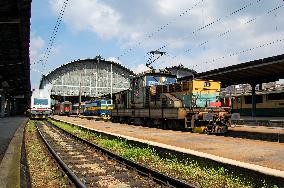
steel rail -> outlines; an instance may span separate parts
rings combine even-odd
[[[38,127],[38,123],[37,121],[36,127],[39,134],[43,141],[46,145],[53,156],[59,164],[64,172],[66,173],[70,180],[74,183],[76,187],[81,188],[87,188],[85,184],[81,181],[80,180],[75,174],[65,163],[56,152],[46,140],[42,133]]]
[[[75,135],[61,128],[50,122],[46,122],[52,125],[71,137],[72,137],[94,148],[102,153],[118,162],[118,163],[123,164],[129,168],[133,169],[149,177],[150,177],[164,185],[172,187],[195,188],[197,187],[193,185],[175,178],[160,172],[156,170],[128,159],[114,153],[109,150],[99,146],[85,139],[78,137]]]

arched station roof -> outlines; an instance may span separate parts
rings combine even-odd
[[[131,70],[117,63],[110,61],[104,60],[98,56],[93,59],[76,60],[63,65],[55,69],[46,75],[42,77],[40,84],[40,88],[42,89],[46,88],[50,91],[51,95],[68,96],[78,96],[81,87],[81,94],[84,96],[94,97],[99,96],[106,95],[112,92],[115,93],[129,88],[129,79],[135,75]]]

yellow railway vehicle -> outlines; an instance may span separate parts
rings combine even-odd
[[[276,116],[283,117],[284,115],[284,90],[276,90],[274,91],[268,91],[256,92],[256,115],[259,116]],[[251,93],[246,93],[248,94],[237,95],[233,97],[232,102],[232,112],[236,113],[240,113],[240,115],[245,116],[251,116],[252,112],[252,98]]]

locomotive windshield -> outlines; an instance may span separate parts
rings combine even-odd
[[[48,105],[48,99],[46,99],[34,98],[34,105]]]
[[[157,75],[149,75],[151,76],[146,76],[146,80],[147,86],[156,85],[165,85],[173,83],[176,83],[176,77],[171,76]]]

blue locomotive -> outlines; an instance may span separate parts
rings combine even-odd
[[[90,101],[85,102],[85,106],[84,115],[89,116],[95,116],[106,117],[110,117],[111,111],[113,108],[112,100],[100,99],[96,99],[98,100]]]

